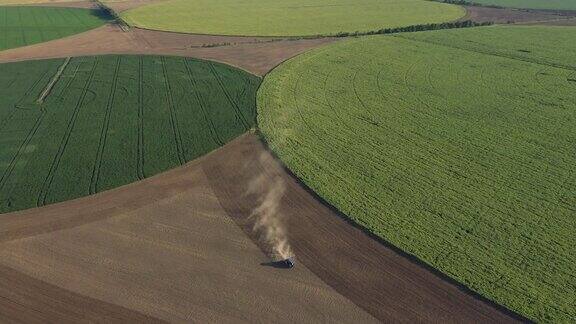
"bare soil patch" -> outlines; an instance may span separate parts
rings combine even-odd
[[[39,321],[62,322],[69,318],[67,314],[105,313],[116,319],[129,319],[140,314],[145,319],[156,319],[173,322],[377,322],[374,318],[328,286],[303,265],[288,271],[262,265],[270,260],[236,225],[226,214],[203,172],[200,160],[153,178],[101,194],[56,205],[1,216],[0,270],[19,280],[2,281],[0,292],[0,310],[12,307],[8,300],[28,299],[22,308],[8,314],[16,321],[25,321],[32,309],[38,309]],[[99,301],[91,304],[82,303],[83,299]],[[33,285],[42,287],[28,293]]]
[[[0,321],[4,323],[12,322],[43,323],[47,320],[54,320],[71,323],[90,322],[124,323],[128,322],[147,323],[160,323],[160,320],[122,307],[80,295],[36,279],[4,266],[0,266],[0,295],[4,299],[0,304]]]
[[[465,16],[459,20],[471,20],[477,22],[485,22],[489,21],[497,24],[520,23],[546,22],[549,24],[562,24],[565,20],[576,17],[576,11],[545,10],[520,9],[504,8],[495,8],[475,6],[464,6],[467,12],[466,16]]]
[[[105,1],[106,6],[112,8],[115,12],[120,13],[124,11],[136,8],[142,6],[162,1],[166,1],[164,0],[117,0],[113,1]]]
[[[15,277],[28,278],[35,284],[45,284],[155,318],[170,321],[232,322],[240,320],[252,322],[372,322],[376,319],[387,322],[510,322],[517,320],[504,311],[474,296],[352,226],[303,187],[278,164],[255,135],[247,134],[216,151],[184,166],[136,183],[96,195],[67,202],[0,216],[0,266]],[[288,270],[265,266],[270,260],[264,252],[270,250],[252,231],[254,219],[249,217],[261,197],[246,194],[255,176],[267,181],[282,180],[286,188],[277,211],[287,217],[289,236],[297,261],[296,268]],[[66,312],[82,312],[85,306],[66,303],[56,305],[39,301],[43,296],[34,293],[26,296],[48,317],[42,319],[53,321],[65,319],[54,307],[66,307]],[[6,295],[29,285],[25,279],[18,282],[8,281],[0,292],[0,309],[9,307]],[[25,320],[26,312],[12,312],[14,320]],[[92,308],[105,307],[95,303]]]
[[[218,61],[242,68],[257,75],[263,75],[283,61],[307,50],[337,40],[333,38],[303,39],[298,40],[267,38],[215,36],[171,33],[139,29],[131,29],[126,32],[115,25],[107,25],[96,29],[69,37],[25,47],[0,52],[0,62],[11,62],[35,59],[40,59],[109,54],[144,54],[167,55],[194,57]]]

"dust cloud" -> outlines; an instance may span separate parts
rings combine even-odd
[[[259,235],[260,239],[273,249],[273,257],[277,259],[284,259],[294,256],[289,242],[285,215],[281,213],[279,209],[282,198],[286,190],[286,186],[283,178],[279,176],[267,174],[263,172],[256,176],[249,182],[246,194],[255,196],[258,200],[257,206],[252,212],[250,216],[254,221],[253,231]],[[259,156],[259,163],[264,166],[277,165],[277,163],[271,155],[264,153]]]

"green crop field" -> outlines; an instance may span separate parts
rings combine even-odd
[[[374,30],[382,28],[403,26],[417,24],[449,21],[457,19],[465,14],[464,10],[458,6],[428,1],[414,0],[300,0],[274,1],[251,0],[168,0],[130,10],[122,14],[123,19],[130,24],[140,27],[160,30],[207,34],[230,35],[271,36],[298,36]]]
[[[479,28],[366,37],[335,43],[289,60],[266,77],[258,93],[258,123],[270,146],[295,174],[322,197],[365,228],[483,295],[534,320],[546,322],[576,322],[576,103],[576,41],[576,28],[548,27],[483,27]]]
[[[576,0],[513,0],[474,0],[473,2],[485,5],[494,5],[498,6],[516,8],[539,9],[569,10],[576,10]]]
[[[255,93],[261,79],[250,74],[228,66],[194,59],[145,56],[105,56],[76,58],[69,60],[49,60],[4,64],[0,64],[0,170],[0,213],[34,207],[87,195],[136,181],[182,164],[215,149],[254,126],[255,122]]]
[[[43,4],[41,5],[50,4],[60,3],[71,2],[77,2],[88,1],[86,0],[80,0],[82,1],[74,0],[0,0],[0,6],[5,5],[20,5],[27,4],[25,5],[36,4]]]
[[[68,36],[95,28],[102,25],[107,21],[107,17],[103,16],[101,12],[97,10],[93,10],[69,8],[31,7],[11,7],[0,7],[0,50],[2,50],[34,44]]]

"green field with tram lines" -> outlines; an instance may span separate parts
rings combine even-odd
[[[139,180],[183,164],[220,146],[255,126],[255,93],[261,79],[243,71],[221,64],[186,58],[146,56],[99,56],[0,64],[0,195],[0,213],[34,207],[84,196]]]

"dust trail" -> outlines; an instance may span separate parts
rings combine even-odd
[[[252,230],[259,235],[260,239],[272,248],[273,258],[280,259],[285,259],[293,255],[289,242],[285,215],[279,210],[280,204],[286,190],[286,186],[283,178],[277,175],[272,176],[263,172],[254,177],[248,184],[246,195],[256,196],[258,200],[258,206],[251,212],[250,219],[256,219]],[[266,153],[262,153],[259,158],[259,163],[267,168],[269,166],[277,167],[277,163],[272,156]]]

